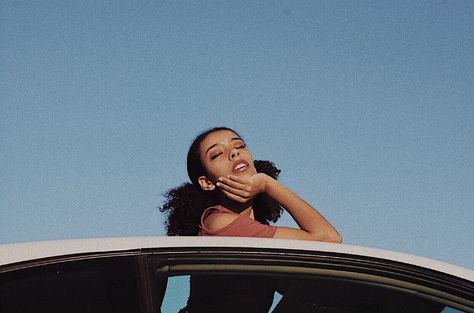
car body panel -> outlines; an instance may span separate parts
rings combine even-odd
[[[447,263],[409,254],[380,249],[341,244],[294,240],[230,237],[190,237],[128,237],[63,240],[4,244],[0,245],[0,266],[21,262],[54,257],[90,253],[105,253],[129,251],[131,253],[143,250],[157,248],[193,247],[197,248],[212,247],[233,247],[293,250],[328,252],[371,257],[376,258],[390,260],[427,268],[463,278],[474,282],[474,271]]]

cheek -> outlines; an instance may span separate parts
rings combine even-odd
[[[254,164],[253,161],[254,163],[253,155],[248,151],[245,152],[245,153],[247,156],[248,161],[250,162],[252,167],[255,168]]]
[[[218,168],[217,164],[214,164],[210,166],[205,166],[206,173],[207,173],[206,177],[212,181],[215,182],[219,177],[223,176],[223,174],[219,167]]]
[[[247,161],[249,161],[251,168],[255,174],[257,172],[254,164],[254,160],[251,152],[247,150],[243,150],[245,151],[242,151],[241,155],[244,156]]]

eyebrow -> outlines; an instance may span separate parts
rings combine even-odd
[[[207,154],[209,151],[211,149],[221,143],[216,143],[212,145],[206,150],[205,154]],[[243,139],[239,137],[234,137],[232,138],[228,141],[233,141],[238,140],[243,141]]]

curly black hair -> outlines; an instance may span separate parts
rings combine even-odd
[[[175,188],[170,189],[164,194],[165,202],[163,206],[159,208],[160,212],[167,214],[166,229],[168,236],[189,236],[198,235],[201,216],[206,208],[219,204],[219,200],[215,193],[202,190],[198,182],[198,178],[202,175],[206,175],[205,170],[200,160],[199,149],[200,144],[210,133],[222,130],[228,130],[233,132],[238,135],[234,130],[226,127],[215,127],[200,134],[195,138],[189,149],[187,157],[187,170],[191,183],[185,183]],[[277,221],[283,210],[279,204],[265,194],[258,194],[253,201],[254,216],[256,220],[264,224]],[[280,171],[271,161],[254,160],[254,164],[257,172],[266,174],[277,180]]]

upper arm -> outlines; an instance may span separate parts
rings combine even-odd
[[[330,237],[323,233],[317,234],[312,234],[306,231],[299,229],[287,227],[277,227],[276,231],[273,238],[280,239],[292,239],[305,240],[318,241],[329,242],[340,243],[342,242],[342,238],[340,235],[335,237]]]
[[[211,231],[216,231],[225,227],[231,223],[237,218],[240,216],[236,214],[227,213],[223,213],[219,212],[220,213],[214,213],[205,218],[203,222],[205,228]]]

